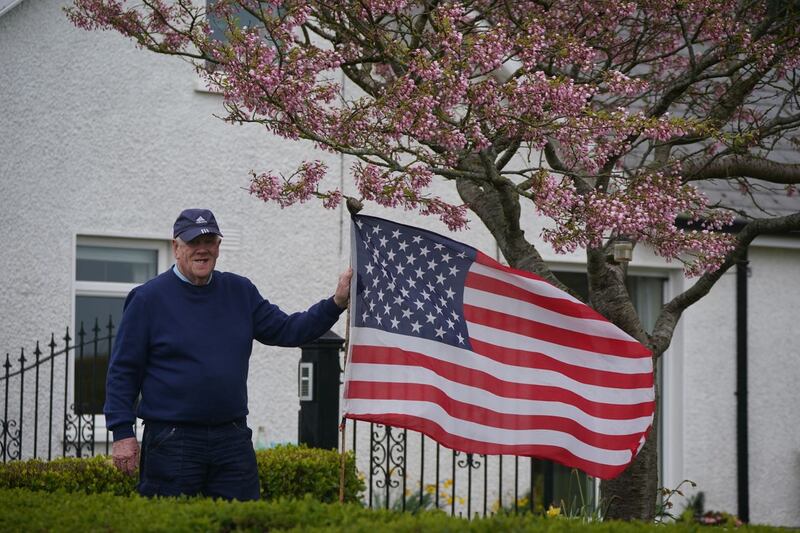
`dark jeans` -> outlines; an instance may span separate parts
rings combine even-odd
[[[201,495],[241,501],[259,499],[260,489],[256,459],[251,439],[252,431],[247,427],[245,418],[233,422],[212,426],[150,422],[146,422],[142,442],[138,491],[143,496]]]

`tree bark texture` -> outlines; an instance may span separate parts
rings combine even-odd
[[[653,424],[646,438],[645,445],[629,467],[617,478],[601,482],[601,509],[607,509],[605,518],[626,520],[637,519],[651,522],[654,518],[658,486],[658,425],[660,400],[656,389],[656,409]],[[587,272],[592,306],[600,313],[640,342],[648,346],[647,333],[643,328],[626,288],[625,283],[625,266],[609,263],[602,249],[589,249],[587,253]],[[655,373],[658,353],[653,354],[654,380],[657,384]]]
[[[657,424],[659,407],[657,401],[657,411],[653,427],[648,435],[644,446],[631,465],[619,477],[609,480],[603,480],[600,485],[601,499],[600,504],[603,509],[607,509],[604,519],[611,520],[626,520],[637,519],[651,522],[655,516],[655,509],[658,487],[658,439]]]

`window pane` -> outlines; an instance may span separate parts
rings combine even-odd
[[[75,356],[75,409],[77,414],[101,414],[105,395],[105,381],[113,338],[122,315],[122,310],[125,297],[110,297],[76,296],[76,323],[74,332]],[[109,338],[109,317],[113,328],[111,332],[112,338]],[[99,330],[94,330],[96,323]]]
[[[589,294],[587,274],[580,272],[563,272],[553,271],[554,275],[565,285],[584,301],[588,301]]]
[[[242,28],[261,28],[262,22],[256,17],[243,8],[239,7],[238,9],[234,8],[230,16],[232,22],[236,25]],[[228,24],[226,20],[215,13],[208,12],[208,20],[211,30],[213,39],[222,42],[227,42],[228,39],[226,33],[228,28]],[[269,4],[265,4],[260,7],[265,11],[269,12],[273,9]],[[207,9],[212,9],[216,0],[207,0]]]
[[[124,248],[78,245],[76,259],[76,280],[81,281],[94,281],[132,283],[142,283],[154,277],[157,269],[157,250],[148,249]]]
[[[663,290],[665,279],[661,278],[636,276],[629,276],[626,283],[628,291],[640,318],[642,325],[647,332],[652,332],[654,326],[663,302]]]

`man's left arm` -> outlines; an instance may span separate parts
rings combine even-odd
[[[277,306],[262,298],[254,312],[254,338],[264,344],[283,346],[298,346],[318,338],[332,327],[346,308],[349,301],[349,291],[352,269],[348,269],[340,275],[334,295],[311,306],[307,311],[290,314],[286,314]]]

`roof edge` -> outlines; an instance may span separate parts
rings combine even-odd
[[[24,0],[6,0],[4,1],[0,1],[0,18],[6,13],[14,8],[18,4]]]

